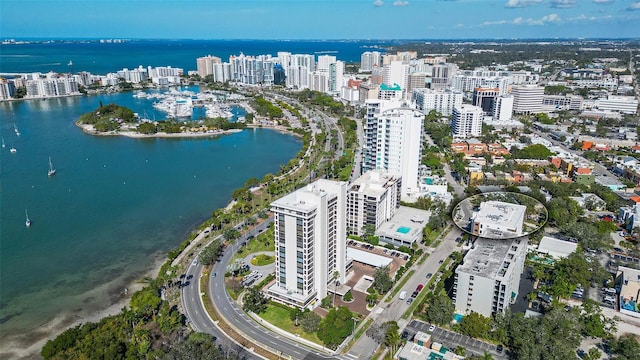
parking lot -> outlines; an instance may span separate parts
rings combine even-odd
[[[347,242],[347,246],[352,248],[382,256],[389,258],[393,261],[388,266],[392,279],[398,269],[406,264],[410,257],[410,255],[404,253],[396,250],[392,250],[385,248],[381,246],[375,246],[365,243],[357,241],[348,238]]]
[[[476,355],[482,355],[486,352],[492,355],[494,359],[509,359],[504,353],[504,350],[501,354],[496,351],[496,345],[488,343],[437,327],[431,334],[433,341],[441,343],[446,347],[453,349],[459,346],[463,347],[467,350],[467,354],[472,353]],[[408,333],[408,339],[412,339],[415,334],[419,331],[431,333],[428,331],[430,324],[419,320],[412,320],[405,329]]]

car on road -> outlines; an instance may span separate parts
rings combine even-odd
[[[442,258],[440,261],[439,259],[439,264],[443,264],[444,260]]]
[[[427,273],[426,276],[427,279],[431,278],[433,275],[432,273]]]
[[[198,260],[196,259],[194,259],[192,263],[193,266],[197,266],[198,264]]]
[[[496,350],[498,353],[502,353],[503,351],[503,347],[502,345],[498,345],[496,348]]]
[[[413,302],[414,298],[415,297],[409,297],[411,298],[407,299],[406,303],[409,304],[411,304]]]
[[[423,284],[419,284],[416,289],[417,292],[419,292],[423,289],[424,285]]]
[[[402,300],[404,300],[405,299],[407,295],[407,291],[401,291],[399,295],[399,299]]]
[[[428,329],[428,332],[432,333],[434,330],[435,332],[436,326],[432,324]]]

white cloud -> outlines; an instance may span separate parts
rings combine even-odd
[[[593,22],[598,21],[609,20],[613,19],[613,15],[606,15],[598,17],[596,16],[586,16],[585,14],[581,14],[581,15],[575,17],[567,18],[566,21],[573,22],[581,22],[586,21]]]
[[[577,4],[577,0],[553,0],[551,6],[555,8],[571,8],[576,6]]]
[[[627,8],[628,11],[640,10],[640,0],[639,2],[635,2],[630,4]]]
[[[518,25],[522,25],[539,26],[552,23],[559,23],[563,21],[557,14],[553,13],[542,17],[543,18],[535,19],[529,18],[517,17],[511,20],[484,21],[481,25],[482,26],[503,25],[507,24]]]
[[[601,4],[605,4],[612,3],[615,1],[613,0],[593,0],[594,3]]]
[[[410,5],[408,1],[403,1],[397,0],[392,3],[393,6],[397,6],[402,7]]]
[[[377,7],[380,7],[384,5],[384,2],[381,0],[377,0],[373,2],[373,5]]]
[[[516,8],[525,7],[529,6],[536,5],[542,2],[542,0],[508,0],[506,4],[505,3],[505,7],[510,8]]]

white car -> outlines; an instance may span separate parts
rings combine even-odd
[[[432,324],[428,329],[428,330],[431,334],[434,330],[435,332],[436,326]]]

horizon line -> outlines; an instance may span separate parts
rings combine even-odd
[[[9,41],[44,40],[50,41],[55,40],[75,40],[79,41],[86,40],[152,40],[175,41],[187,40],[196,41],[307,41],[320,42],[343,41],[430,41],[438,42],[449,41],[539,41],[543,40],[548,41],[565,41],[569,40],[578,41],[592,41],[613,40],[640,41],[640,37],[568,37],[564,38],[558,37],[533,37],[511,38],[440,38],[436,39],[422,38],[343,38],[324,39],[304,38],[277,38],[271,39],[249,38],[184,38],[142,37],[2,37],[0,41],[5,42]]]

